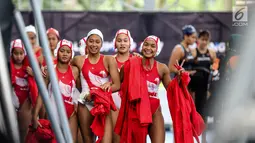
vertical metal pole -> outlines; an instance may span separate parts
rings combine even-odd
[[[43,9],[44,8],[44,4],[43,1],[45,0],[40,0],[40,9]]]
[[[0,59],[1,57],[0,64],[0,79],[1,87],[0,87],[2,92],[0,98],[1,105],[3,113],[3,117],[5,125],[8,135],[12,142],[17,143],[21,142],[20,141],[19,132],[18,126],[16,113],[14,107],[12,103],[12,98],[11,100],[12,94],[12,90],[10,81],[9,74],[6,57],[5,58],[5,53],[3,44],[1,30],[0,31]]]
[[[23,40],[30,63],[34,72],[35,76],[35,77],[40,94],[42,98],[48,114],[49,115],[49,119],[51,122],[52,127],[55,134],[58,142],[61,143],[65,143],[65,141],[58,122],[57,123],[57,118],[55,113],[52,110],[53,107],[50,100],[49,95],[47,91],[48,91],[44,83],[38,63],[35,61],[37,61],[27,35],[23,29],[25,29],[24,21],[23,20],[20,12],[19,11],[15,11],[14,13],[17,26],[18,29]]]
[[[62,127],[66,141],[66,142],[71,143],[73,142],[68,120],[67,117],[64,104],[63,101],[63,99],[59,89],[58,82],[55,72],[53,64],[50,50],[47,39],[45,26],[44,23],[40,7],[39,8],[38,4],[36,0],[30,0],[30,2],[32,6],[33,13],[38,25],[39,35],[43,51],[44,56],[45,56],[49,74],[50,78],[50,81],[52,84],[53,93],[57,107],[58,112],[60,121],[60,123]]]
[[[22,4],[21,0],[18,0],[18,9],[21,10],[21,4]]]
[[[155,0],[144,0],[144,10],[147,11],[153,11],[155,7]]]
[[[53,8],[53,0],[50,0],[50,10],[54,9]]]

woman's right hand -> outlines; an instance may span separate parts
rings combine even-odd
[[[33,117],[32,120],[32,126],[35,131],[39,125],[40,128],[41,126],[42,128],[42,126],[38,120],[37,117]]]
[[[92,100],[91,95],[89,94],[84,97],[84,98],[86,102],[91,102]]]
[[[91,96],[89,92],[82,92],[80,95],[80,99],[87,102],[91,102],[92,101]]]
[[[42,65],[41,70],[43,77],[46,77],[47,70],[47,66],[43,66]]]

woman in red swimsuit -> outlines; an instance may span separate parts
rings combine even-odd
[[[129,30],[125,29],[121,29],[117,31],[115,36],[113,40],[114,47],[117,51],[117,54],[115,55],[114,56],[116,60],[118,66],[118,70],[119,72],[121,68],[124,64],[132,55],[130,52],[130,48],[132,43],[133,43],[133,38],[132,38]],[[113,100],[117,108],[117,110],[115,111],[111,111],[113,126],[114,127],[115,127],[121,103],[121,99],[119,91],[112,94],[112,96]],[[115,143],[119,143],[120,139],[118,135],[114,133],[113,134],[113,142]]]
[[[51,51],[51,55],[53,60],[54,66],[57,62],[57,60],[55,56],[54,55],[54,50],[55,50],[58,43],[60,39],[60,37],[59,33],[56,29],[52,28],[49,28],[46,33],[47,33],[48,40],[49,42],[49,46]],[[43,67],[47,66],[46,63],[45,59],[43,59],[42,67],[43,65]]]
[[[31,111],[32,107],[31,102],[29,98],[30,93],[29,91],[28,78],[28,74],[26,70],[26,66],[24,64],[25,55],[26,55],[23,43],[19,38],[11,42],[11,47],[10,51],[11,55],[10,63],[11,71],[11,76],[12,86],[14,91],[13,102],[15,107],[16,107],[18,119],[20,136],[21,136],[21,141],[23,142],[27,133],[29,124],[31,120]]]
[[[41,47],[37,44],[37,33],[35,27],[31,25],[25,27],[25,32],[26,32],[28,36],[33,49],[34,53],[35,54],[38,61],[39,65],[42,65],[43,61],[43,56],[41,51]],[[31,67],[29,67],[28,72],[32,74],[32,70]]]
[[[120,76],[121,80],[123,80],[121,88],[122,98],[121,106],[115,129],[115,132],[120,135],[120,142],[125,142],[129,143],[134,142],[139,142],[143,143],[146,142],[146,137],[149,132],[152,143],[165,143],[165,134],[164,121],[161,110],[160,105],[160,101],[157,92],[158,92],[159,84],[162,82],[166,89],[171,80],[168,68],[165,64],[157,62],[154,57],[159,54],[160,39],[155,36],[148,36],[144,41],[141,46],[142,47],[141,51],[143,58],[134,57],[125,63],[120,72]]]
[[[100,54],[100,50],[103,44],[103,34],[97,29],[92,29],[87,35],[86,45],[86,49],[88,49],[88,55],[84,56],[76,56],[72,62],[72,64],[77,66],[80,70],[82,74],[81,75],[82,92],[80,98],[81,100],[78,107],[79,122],[80,124],[83,141],[87,143],[91,143],[94,142],[93,132],[92,134],[93,127],[90,128],[94,119],[91,113],[87,107],[91,100],[90,89],[98,89],[100,88],[105,90],[114,92],[119,90],[120,86],[119,73],[118,73],[116,60],[111,56],[105,56]],[[99,139],[102,139],[102,142],[112,142],[112,133],[113,131],[111,118],[109,113],[107,113],[103,124],[105,124],[102,131],[103,136],[99,136]],[[112,84],[108,84],[110,79],[112,80]],[[95,108],[92,104],[92,106],[91,112]],[[94,134],[98,134],[94,132]]]
[[[55,64],[56,66],[57,61],[56,57],[54,55],[54,50],[55,50],[58,43],[60,39],[59,33],[56,29],[52,28],[49,28],[46,33],[47,33],[48,40],[49,42],[49,46],[51,50],[51,54],[54,66]],[[47,71],[47,66],[45,58],[43,58],[43,61],[41,67],[42,74],[45,79]],[[44,107],[43,107],[40,112],[40,118],[44,118],[46,114],[46,111]]]
[[[69,120],[69,126],[70,126],[73,138],[73,141],[76,142],[77,138],[77,127],[78,129],[77,117],[76,112],[75,105],[78,101],[78,97],[75,97],[76,80],[78,79],[79,75],[79,71],[77,67],[73,66],[70,65],[70,61],[74,55],[72,43],[71,42],[64,39],[59,42],[54,52],[55,55],[57,59],[56,69],[56,73],[58,80],[60,91],[61,92],[66,110],[67,116]],[[39,96],[33,115],[33,126],[36,128],[38,124],[37,119],[38,114],[40,109],[42,106],[42,100],[40,96]],[[57,113],[57,107],[56,107],[52,91],[52,87],[50,82],[49,79],[49,75],[46,75],[46,79],[45,80],[48,87],[49,92],[52,103],[55,107],[53,110]]]
[[[41,47],[37,45],[37,41],[36,38],[37,36],[35,27],[31,25],[25,27],[25,31],[27,34],[29,38],[31,44],[39,66],[41,66],[43,61],[43,56],[41,52]],[[36,100],[38,96],[38,88],[36,84],[36,82],[34,78],[33,71],[30,64],[29,58],[26,55],[24,63],[26,66],[26,70],[29,75],[28,79],[29,87],[31,93],[31,97],[32,105],[34,106],[36,102]]]

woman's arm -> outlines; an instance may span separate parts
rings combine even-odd
[[[174,67],[174,63],[175,65],[176,61],[180,61],[183,56],[183,49],[181,47],[177,46],[173,49],[173,50],[171,54],[169,62],[168,67],[170,71],[170,73],[176,73],[179,71]]]
[[[35,107],[33,108],[32,113],[32,117],[33,127],[36,128],[37,128],[38,125],[37,118],[39,114],[40,110],[42,107],[43,103],[41,95],[40,94],[37,98]],[[44,80],[45,80],[46,88],[49,83],[49,77],[47,74]]]
[[[212,59],[212,63],[216,62],[216,57],[217,59],[216,52],[213,50],[209,49],[209,52]]]
[[[162,70],[162,82],[165,88],[166,90],[168,86],[171,81],[169,69],[168,69],[167,65],[160,63],[159,67],[160,67],[161,72]]]
[[[72,72],[75,79],[76,85],[76,86],[79,90],[81,87],[80,78],[79,74],[79,70],[76,66],[72,66]]]
[[[111,88],[113,93],[114,92],[115,92],[119,90],[120,88],[120,76],[119,74],[116,60],[111,56],[107,56],[105,57],[108,65],[108,70],[110,74],[112,81]]]

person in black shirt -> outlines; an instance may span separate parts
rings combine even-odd
[[[207,98],[209,77],[211,72],[211,66],[214,62],[216,59],[216,54],[214,50],[208,49],[208,47],[210,40],[210,32],[206,30],[202,30],[199,34],[198,39],[198,47],[191,51],[194,56],[194,62],[192,68],[192,69],[196,71],[194,75],[191,75],[191,81],[189,85],[189,89],[195,94],[195,103],[197,111],[201,114],[201,115],[205,120],[204,109]]]
[[[193,70],[192,69],[192,65],[194,61],[194,58],[191,52],[190,45],[193,45],[195,42],[197,38],[197,33],[195,28],[191,25],[186,25],[182,28],[183,38],[183,39],[181,43],[176,45],[173,50],[171,54],[168,66],[170,71],[170,73],[175,74],[179,71],[174,67],[174,65],[176,62],[177,61],[180,63],[185,60],[185,61],[182,67],[186,70],[185,71],[189,72],[190,75],[192,75],[196,72]]]
[[[191,80],[189,84],[189,88],[192,93],[193,93],[196,107],[198,113],[202,116],[206,123],[205,105],[207,100],[208,92],[208,86],[211,76],[210,77],[211,71],[211,67],[213,63],[214,63],[216,59],[216,54],[214,50],[208,49],[209,42],[211,37],[210,32],[206,30],[203,30],[199,32],[198,39],[198,47],[192,50],[192,54],[194,57],[194,62],[192,66],[192,70],[196,71],[195,72],[194,74],[190,76]],[[202,143],[206,142],[206,136],[205,131],[202,136]]]

